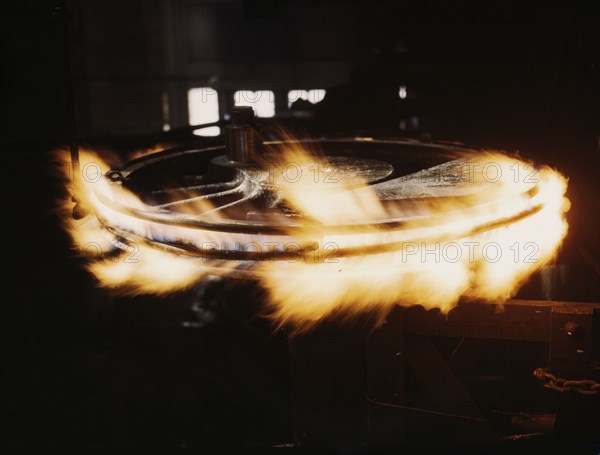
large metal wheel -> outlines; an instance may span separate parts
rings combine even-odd
[[[504,202],[496,200],[499,192],[491,191],[494,183],[465,182],[464,166],[469,157],[476,156],[478,150],[454,144],[436,144],[407,140],[375,140],[371,138],[343,138],[292,142],[271,142],[265,144],[267,150],[259,165],[232,162],[226,159],[223,146],[200,149],[173,149],[136,159],[107,174],[113,185],[121,185],[143,202],[144,208],[98,196],[97,204],[113,213],[119,213],[144,225],[143,229],[132,229],[125,224],[116,223],[101,214],[106,210],[99,210],[97,215],[103,225],[119,238],[182,254],[217,259],[269,260],[286,258],[287,252],[275,249],[268,252],[236,249],[230,245],[257,241],[283,243],[310,226],[316,227],[322,235],[393,233],[406,233],[416,228],[433,227],[445,218],[439,214],[420,210],[431,198],[457,201],[448,207],[462,207],[458,217],[468,217],[473,207],[471,201],[479,207]],[[289,163],[283,167],[277,159],[285,148],[297,143],[316,154],[324,165],[316,171],[335,174],[327,191],[355,192],[372,191],[386,208],[402,207],[407,215],[387,217],[343,224],[323,224],[290,206],[278,187],[278,180],[288,172],[288,178],[295,178],[299,173],[316,170]],[[392,237],[385,242],[361,242],[360,246],[341,247],[336,254],[341,257],[385,252],[400,248],[407,236]],[[458,238],[483,232],[534,214],[541,208],[532,204],[506,218],[489,220],[452,235]],[[201,241],[214,241],[220,233],[226,236],[226,246],[217,248],[203,248]],[[529,198],[536,194],[537,186],[533,184],[524,189]],[[330,178],[322,173],[314,178]]]

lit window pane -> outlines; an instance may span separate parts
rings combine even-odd
[[[275,116],[275,106],[274,93],[269,90],[262,90],[256,91],[242,90],[240,91],[236,91],[234,95],[234,102],[235,106],[249,106],[253,107],[256,116],[266,118]]]
[[[300,99],[306,100],[313,104],[318,103],[324,99],[327,90],[322,89],[304,90],[297,89],[295,90],[290,90],[288,93],[288,107],[291,107],[292,103]]]
[[[188,92],[189,125],[196,125],[215,122],[219,120],[219,111],[218,94],[216,90],[208,87],[191,88]],[[220,127],[214,127],[202,128],[194,131],[194,135],[207,136],[216,136],[220,134]]]
[[[308,99],[311,103],[315,104],[318,103],[323,100],[326,94],[326,90],[322,89],[316,89],[308,91]]]
[[[300,99],[307,100],[309,95],[308,96],[308,91],[304,90],[290,90],[288,93],[288,107],[292,107],[290,106],[296,101]]]
[[[406,86],[402,85],[399,88],[399,98],[404,99],[406,99],[407,95],[407,90]]]

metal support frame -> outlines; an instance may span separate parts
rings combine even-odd
[[[367,340],[367,360],[368,442],[375,444],[402,444],[410,440],[411,428],[410,420],[419,417],[438,419],[454,430],[453,437],[465,442],[477,443],[494,441],[490,417],[485,418],[455,372],[469,370],[482,354],[481,340],[499,340],[529,342],[547,345],[547,366],[557,374],[569,377],[582,377],[599,357],[600,304],[590,303],[510,300],[501,307],[482,303],[462,303],[446,315],[438,310],[428,311],[418,306],[399,309],[389,316],[382,327],[372,333]],[[406,390],[410,375],[426,390],[428,406],[423,406],[423,399],[417,404],[411,401]],[[455,336],[461,340],[447,361],[431,340]],[[541,365],[531,365],[532,372]]]

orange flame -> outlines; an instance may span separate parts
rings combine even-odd
[[[366,220],[412,215],[418,210],[419,217],[435,216],[437,221],[434,226],[421,226],[416,222],[414,227],[400,231],[378,232],[369,238],[350,228],[338,235],[320,235],[321,242],[336,247],[363,245],[367,242],[400,242],[400,248],[375,254],[325,260],[318,263],[302,262],[270,263],[265,265],[270,272],[264,275],[264,284],[270,293],[276,318],[306,327],[333,312],[348,316],[367,310],[375,310],[383,317],[393,305],[415,305],[449,311],[462,296],[500,303],[512,296],[532,273],[553,259],[569,227],[564,217],[570,203],[565,197],[567,180],[557,172],[547,167],[534,171],[532,165],[498,152],[488,152],[464,159],[458,168],[466,178],[454,190],[470,196],[463,199],[439,197],[440,187],[448,186],[442,181],[436,185],[426,178],[408,178],[406,192],[421,196],[418,207],[407,210],[403,203],[384,207],[371,186],[350,192],[327,192],[325,186],[288,184],[285,188],[286,199],[293,205],[317,219],[325,225],[356,221],[359,216]],[[480,232],[475,227],[508,219],[536,207],[540,208],[531,215],[511,222],[498,223],[498,227]],[[303,156],[296,151],[292,154],[294,162],[309,163],[315,160],[307,154]],[[527,193],[535,187],[538,191],[532,198]]]
[[[331,314],[349,316],[371,311],[384,317],[393,305],[419,305],[448,311],[463,297],[499,303],[512,296],[531,274],[554,258],[569,228],[564,217],[570,202],[564,197],[568,181],[558,172],[546,167],[535,169],[532,164],[501,153],[491,151],[475,155],[461,156],[450,163],[402,178],[395,183],[402,197],[386,201],[386,192],[360,182],[319,178],[312,172],[302,172],[299,179],[278,179],[274,182],[288,205],[315,222],[298,225],[276,239],[302,247],[313,243],[314,249],[285,259],[261,261],[252,265],[256,275],[269,294],[272,314],[281,323],[292,322],[296,328],[305,328]],[[193,285],[209,274],[228,273],[237,265],[231,261],[210,261],[155,249],[147,245],[123,246],[105,225],[124,226],[139,237],[183,239],[187,242],[259,242],[258,236],[231,234],[163,225],[142,220],[108,208],[98,201],[106,199],[142,210],[152,210],[135,195],[120,186],[110,185],[106,179],[67,179],[69,192],[90,215],[77,222],[64,211],[63,220],[75,243],[83,245],[95,244],[100,253],[118,247],[122,250],[118,256],[90,262],[89,269],[103,286],[130,293],[167,293]],[[276,166],[292,164],[301,171],[318,164],[319,177],[326,177],[332,167],[325,158],[311,155],[298,143],[287,145]],[[98,156],[86,150],[81,155],[81,172],[95,165],[100,173],[105,173],[110,167]],[[200,198],[190,211],[216,217],[213,205]],[[451,174],[453,198],[448,196],[449,181],[432,179],[440,170]],[[403,219],[402,229],[382,228],[380,220]],[[63,209],[73,207],[70,199],[63,203]],[[339,253],[367,248],[356,254]]]

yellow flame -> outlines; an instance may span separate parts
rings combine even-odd
[[[514,294],[530,274],[553,259],[569,227],[563,215],[569,209],[569,202],[564,196],[568,181],[557,172],[545,167],[534,172],[533,165],[497,152],[488,152],[468,158],[460,166],[461,172],[468,177],[452,191],[462,190],[469,198],[440,197],[440,186],[446,186],[442,178],[440,182],[424,178],[408,179],[409,191],[422,197],[417,207],[406,208],[399,204],[384,208],[371,187],[355,191],[326,193],[325,185],[315,185],[310,189],[288,182],[285,186],[286,199],[293,205],[327,225],[355,221],[360,213],[365,221],[402,216],[435,216],[437,222],[432,226],[420,226],[418,220],[412,224],[416,227],[394,232],[381,231],[369,237],[347,228],[347,232],[334,236],[321,236],[322,242],[340,246],[353,246],[394,241],[401,243],[402,249],[376,254],[328,260],[313,263],[305,261],[265,264],[270,273],[264,275],[264,284],[269,291],[275,316],[282,321],[291,321],[297,326],[306,327],[332,313],[348,316],[370,310],[384,316],[392,305],[421,305],[427,308],[451,309],[462,296],[500,303]],[[541,207],[537,213],[480,233],[468,234],[475,227],[517,215],[535,207]],[[296,150],[293,159],[297,162],[311,162],[311,156],[299,156]],[[535,187],[538,193],[531,197],[526,193]]]
[[[276,163],[277,169],[292,169],[296,178],[282,178],[280,171],[273,182],[288,204],[312,222],[297,226],[276,239],[301,246],[314,244],[314,249],[284,260],[267,260],[254,264],[256,275],[269,294],[271,313],[281,323],[291,322],[301,330],[332,314],[344,317],[370,312],[384,317],[393,305],[417,305],[449,311],[462,297],[500,303],[514,294],[532,273],[553,259],[567,231],[565,215],[570,202],[564,197],[568,181],[558,172],[546,167],[535,169],[531,163],[497,152],[460,156],[451,163],[402,178],[396,182],[397,195],[388,202],[384,192],[360,182],[328,178],[333,166],[324,158],[307,152],[299,142],[286,145]],[[75,243],[103,253],[121,246],[121,254],[90,262],[89,269],[103,286],[130,293],[168,293],[191,286],[209,274],[226,273],[237,265],[230,262],[213,262],[155,249],[143,244],[124,247],[104,226],[119,226],[143,238],[171,238],[195,244],[203,243],[261,242],[259,237],[168,226],[143,220],[109,208],[100,201],[108,200],[141,210],[153,210],[132,193],[103,179],[87,178],[71,179],[64,173],[69,192],[90,215],[76,222],[70,215],[72,204],[70,197],[62,203],[62,218]],[[94,166],[102,174],[111,167],[94,152],[84,151],[80,154],[82,173]],[[218,217],[208,200],[198,198],[182,212]],[[379,248],[367,253],[339,257],[338,253],[349,249],[374,246]],[[379,222],[388,219],[403,220],[402,229],[383,228]],[[446,174],[439,178],[440,169]]]
[[[153,210],[135,195],[120,185],[113,185],[105,178],[106,174],[119,160],[112,154],[104,152],[110,159],[102,158],[95,152],[85,149],[80,151],[79,173],[73,178],[68,150],[57,150],[56,161],[59,174],[65,183],[67,190],[59,202],[58,210],[64,226],[71,235],[74,250],[88,259],[87,268],[97,279],[100,285],[124,294],[138,294],[143,293],[164,294],[184,289],[194,284],[210,273],[215,273],[215,267],[210,262],[194,260],[177,254],[156,250],[140,243],[125,244],[106,229],[106,225],[126,227],[128,231],[143,237],[168,237],[172,234],[168,226],[145,222],[133,216],[125,215],[98,202],[102,198],[118,202],[126,206],[143,210]],[[192,204],[200,213],[215,208],[206,201],[198,200]],[[198,235],[196,231],[180,228],[177,235],[192,238]],[[77,207],[74,211],[85,214],[84,218],[73,217],[75,200]],[[206,232],[206,241],[214,240],[212,233]]]
[[[138,294],[142,293],[163,294],[185,289],[208,275],[211,271],[200,262],[191,260],[187,258],[159,251],[146,246],[136,245],[129,253],[119,257],[91,263],[89,269],[100,282],[125,294]]]

